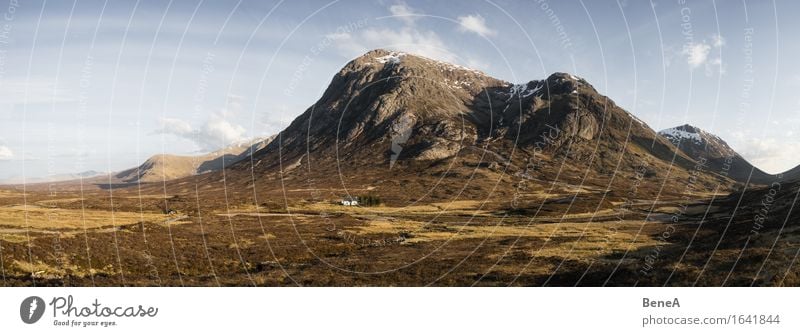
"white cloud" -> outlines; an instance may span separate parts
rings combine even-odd
[[[240,142],[246,140],[246,129],[242,126],[233,124],[226,120],[215,117],[203,125],[203,127],[199,130],[197,143],[201,145],[201,148],[212,149],[223,147],[235,142]]]
[[[726,41],[722,36],[715,34],[710,37],[712,43],[708,43],[704,40],[698,43],[690,43],[684,46],[681,54],[687,58],[687,62],[691,69],[695,69],[699,67],[703,67],[707,76],[712,76],[716,72],[723,76],[726,72],[726,65],[720,57],[710,58],[711,52],[715,50],[715,55],[718,55],[722,48],[726,45]]]
[[[182,120],[171,118],[161,118],[159,121],[161,125],[160,129],[155,132],[158,134],[169,134],[186,139],[195,143],[200,150],[206,152],[212,151],[229,146],[229,145],[247,140],[246,136],[247,130],[242,126],[233,124],[221,117],[216,115],[198,128],[194,128],[186,122]]]
[[[398,19],[404,20],[407,24],[400,29],[373,27],[350,33],[332,33],[325,36],[334,41],[337,48],[344,57],[352,58],[371,50],[380,48],[401,51],[423,56],[437,60],[453,63],[461,63],[466,66],[482,69],[488,69],[488,63],[482,61],[477,58],[462,54],[459,58],[457,53],[453,52],[435,31],[423,29],[413,24],[413,20],[409,21],[401,18],[411,18],[416,19],[417,17],[401,16],[411,14],[419,15],[423,13],[415,11],[402,2],[389,7],[389,11],[394,15],[398,15]],[[483,18],[478,16],[483,27],[482,33],[495,34],[486,27]],[[468,22],[469,27],[475,28],[475,26]]]
[[[193,131],[192,126],[188,123],[182,120],[173,118],[160,118],[159,122],[160,124],[160,132],[181,136],[190,135]]]
[[[755,166],[769,173],[774,174],[784,172],[797,166],[800,164],[800,159],[797,158],[800,153],[800,142],[794,141],[779,140],[774,138],[752,138],[741,138],[737,147],[738,152]]]
[[[227,118],[231,117],[237,114],[241,109],[243,97],[235,95],[229,95],[224,108],[220,109],[218,113],[212,114],[211,118],[198,128],[195,128],[186,121],[174,118],[159,118],[160,128],[154,133],[161,134],[169,134],[189,140],[195,143],[200,150],[206,152],[216,150],[240,142],[247,140],[246,136],[247,130],[242,126],[231,123]]]
[[[418,17],[416,17],[417,13],[410,7],[404,2],[399,2],[389,7],[390,12],[398,19],[403,21],[408,25],[413,25],[415,21]]]
[[[706,66],[705,72],[707,76],[713,76],[714,70],[718,71],[720,75],[724,75],[727,73],[727,69],[726,65],[722,62],[721,58],[717,57],[718,58],[711,59]]]
[[[349,34],[336,33],[325,36],[335,41],[337,49],[346,57],[353,57],[378,48],[399,50],[443,61],[453,62],[456,58],[454,53],[450,52],[443,41],[436,32],[418,29],[413,22],[419,17],[409,16],[422,14],[413,9],[403,2],[398,2],[388,8],[390,13],[407,24],[401,29],[381,28],[369,28]]]
[[[9,147],[0,145],[0,161],[5,161],[10,160],[15,156]]]
[[[449,51],[442,39],[434,31],[423,31],[410,27],[405,27],[398,30],[388,28],[380,29],[374,28],[366,29],[355,36],[351,35],[345,36],[337,36],[337,48],[347,57],[351,57],[362,54],[370,50],[378,48],[395,49],[439,60],[451,62],[456,60],[455,54]]]
[[[369,30],[365,31],[363,36],[367,42],[377,43],[379,41],[383,41],[391,46],[395,46],[409,52],[441,60],[451,61],[455,60],[455,55],[449,51],[442,39],[434,31],[422,31],[409,28],[396,31],[390,29],[380,30]]]
[[[472,32],[485,37],[488,36],[492,36],[496,35],[496,31],[489,28],[486,24],[485,20],[482,16],[475,14],[477,15],[470,15],[458,17],[459,25],[460,23],[459,30],[463,32]]]
[[[711,46],[707,44],[703,43],[690,43],[684,47],[683,54],[687,56],[687,61],[691,68],[695,68],[705,64],[708,60],[708,56],[711,50]]]
[[[712,40],[712,44],[715,48],[719,48],[723,47],[726,43],[725,39],[720,35],[716,34],[714,36],[713,34],[711,38]]]

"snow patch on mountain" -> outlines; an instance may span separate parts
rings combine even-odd
[[[387,64],[385,63],[393,64],[397,64],[401,62],[401,58],[406,55],[406,53],[400,52],[392,52],[389,54],[384,56],[378,57],[375,58],[375,60],[382,64]]]
[[[681,129],[681,127],[675,127],[660,131],[659,134],[667,137],[671,140],[681,140],[679,141],[687,140],[691,140],[698,143],[702,141],[702,136],[696,132],[692,132]]]
[[[642,126],[648,128],[650,128],[645,122],[631,113],[626,111],[625,111],[631,118]]]
[[[729,147],[725,141],[713,134],[688,124],[660,131],[659,134],[666,138],[683,149],[690,151],[702,151],[704,156],[715,157],[732,157],[738,155],[733,149]]]
[[[517,97],[526,98],[541,91],[544,86],[544,83],[536,83],[532,88],[529,82],[524,84],[514,84],[509,86],[508,99],[505,101],[509,101],[513,98]]]
[[[416,57],[424,60],[430,65],[435,66],[442,72],[466,72],[483,77],[489,77],[482,71],[471,68],[455,64],[433,59],[419,55],[415,55]]]

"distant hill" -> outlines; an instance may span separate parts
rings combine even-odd
[[[159,182],[218,171],[235,163],[249,158],[251,154],[263,148],[273,140],[275,136],[258,138],[245,142],[237,143],[223,149],[211,153],[194,156],[159,154],[152,156],[139,166],[110,174],[91,170],[75,174],[63,174],[50,176],[42,178],[15,178],[0,181],[1,185],[19,185],[26,184],[37,189],[36,187],[43,188],[43,184],[52,184],[57,185],[59,189],[66,190],[81,184],[86,186],[91,185],[108,185],[136,183]]]
[[[237,162],[249,157],[251,153],[255,152],[269,144],[275,138],[271,136],[266,138],[258,138],[246,143],[239,143],[211,153],[195,156],[187,156],[164,154],[160,154],[152,156],[139,166],[114,174],[113,178],[125,183],[144,182],[157,182],[171,180],[220,170]]]
[[[107,175],[104,173],[92,170],[73,174],[60,174],[43,177],[28,178],[18,177],[0,180],[0,185],[10,185],[28,183],[26,184],[45,183],[52,183],[72,180],[87,179]]]
[[[702,159],[706,160],[708,170],[728,176],[736,181],[744,183],[767,184],[778,178],[761,170],[751,164],[739,154],[732,149],[724,140],[717,136],[692,125],[686,124],[660,131],[659,134],[667,139],[694,160],[700,161]]]

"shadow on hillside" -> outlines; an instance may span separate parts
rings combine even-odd
[[[134,187],[140,184],[137,183],[96,183],[94,185],[103,190],[112,190],[123,189],[133,187]]]

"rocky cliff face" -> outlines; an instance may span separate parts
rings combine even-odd
[[[281,144],[284,148],[303,149],[310,151],[322,151],[329,156],[331,150],[338,149],[340,155],[346,156],[351,155],[363,147],[379,142],[390,142],[400,140],[416,150],[406,152],[406,158],[426,160],[440,159],[455,154],[462,142],[473,143],[477,138],[475,127],[466,121],[470,113],[469,102],[485,88],[503,86],[504,82],[491,78],[480,72],[404,53],[377,50],[368,53],[350,62],[335,75],[328,88],[320,99],[281,133]],[[383,156],[375,159],[387,160],[391,154],[382,150]]]

